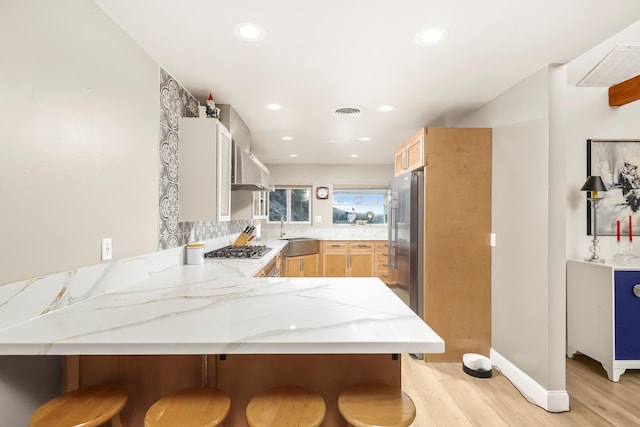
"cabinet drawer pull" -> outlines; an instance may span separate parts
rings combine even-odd
[[[633,292],[636,297],[640,298],[640,284],[635,284],[633,288]]]

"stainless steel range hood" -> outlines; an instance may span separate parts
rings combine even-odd
[[[231,190],[259,191],[272,189],[269,185],[268,179],[269,171],[256,157],[234,142],[233,144],[232,163],[232,177]]]

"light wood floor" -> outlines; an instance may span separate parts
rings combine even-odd
[[[402,365],[402,387],[413,399],[417,409],[417,416],[412,427],[443,426],[489,426],[493,427],[504,426],[514,427],[529,426],[640,426],[640,370],[627,370],[618,383],[611,382],[599,363],[585,356],[578,355],[573,359],[567,359],[567,388],[570,398],[570,412],[550,413],[526,400],[510,382],[495,367],[491,379],[478,379],[465,374],[460,363],[427,363],[403,354]]]

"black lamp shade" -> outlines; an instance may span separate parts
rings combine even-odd
[[[584,184],[579,191],[608,191],[604,184],[600,176],[589,176]]]

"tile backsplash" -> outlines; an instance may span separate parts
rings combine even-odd
[[[179,181],[180,117],[198,117],[200,102],[164,70],[160,67],[159,91],[160,103],[160,129],[159,154],[160,158],[159,189],[159,250],[178,247],[188,243],[192,228],[197,242],[216,238],[240,232],[246,225],[248,221],[212,222],[179,222]]]

